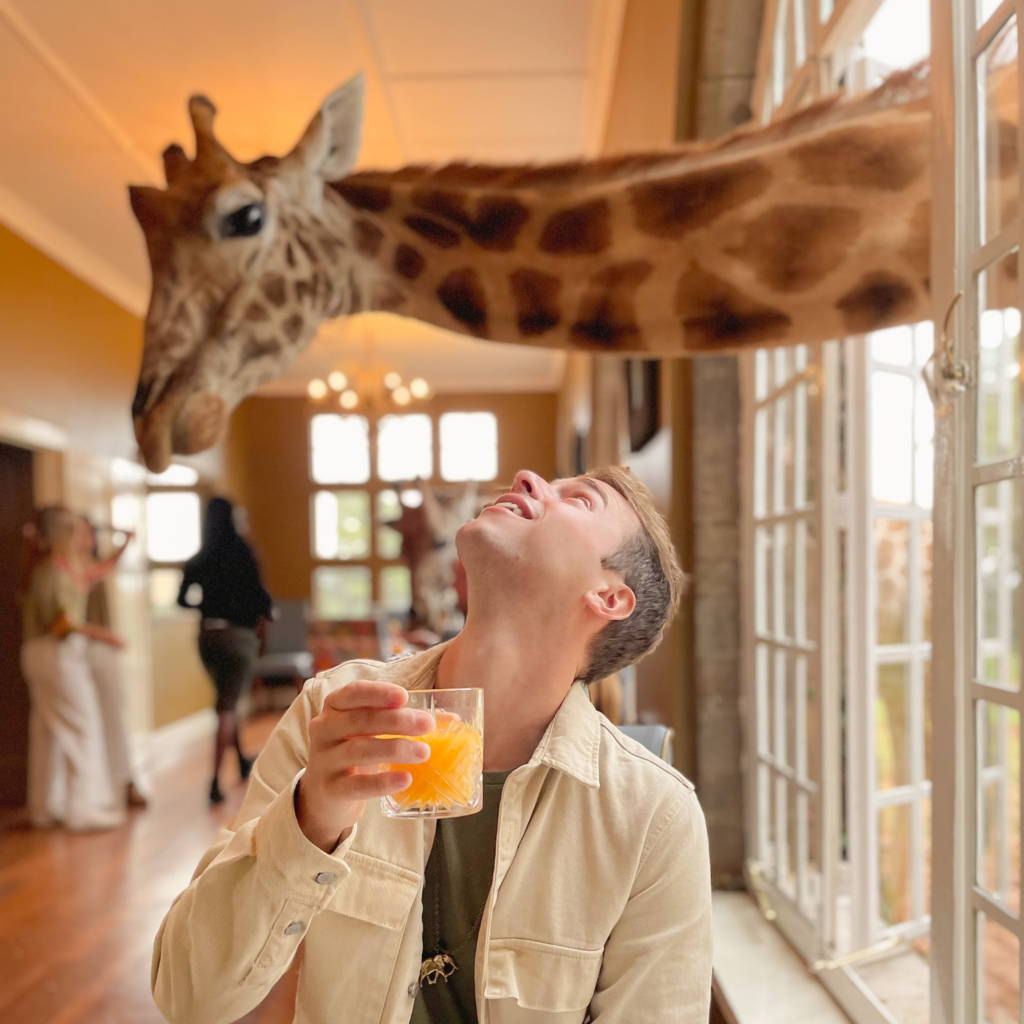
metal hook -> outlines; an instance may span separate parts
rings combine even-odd
[[[953,350],[953,333],[951,325],[956,306],[963,297],[963,292],[959,291],[953,298],[944,317],[939,343],[922,369],[922,376],[933,404],[937,408],[942,404],[945,397],[962,392],[966,389],[968,381],[968,372],[965,364],[956,360]],[[933,365],[938,359],[941,382],[935,380]]]

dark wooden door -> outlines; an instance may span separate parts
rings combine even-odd
[[[0,443],[0,805],[23,805],[26,794],[28,736],[28,693],[20,672],[21,616],[17,597],[23,548],[22,527],[30,519],[33,507],[32,455],[28,450]]]

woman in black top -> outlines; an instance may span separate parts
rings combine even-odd
[[[199,636],[199,654],[217,689],[218,730],[216,739],[214,773],[210,791],[210,803],[220,803],[224,798],[218,783],[218,774],[224,754],[230,744],[237,749],[242,779],[248,778],[253,760],[243,755],[239,742],[236,712],[237,702],[250,681],[251,666],[259,651],[259,641],[256,630],[261,618],[271,618],[271,597],[263,587],[258,566],[250,547],[236,529],[232,504],[224,498],[212,498],[207,506],[202,547],[185,565],[177,604],[187,608],[198,607],[202,615]],[[198,602],[189,600],[189,591],[195,584],[202,589]]]

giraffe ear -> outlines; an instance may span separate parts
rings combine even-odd
[[[354,165],[357,158],[361,140],[365,87],[364,74],[359,73],[328,96],[296,146],[286,159],[329,181],[339,180],[347,175]]]
[[[163,224],[165,220],[167,204],[166,195],[162,190],[147,186],[129,186],[130,205],[141,227],[146,232]]]

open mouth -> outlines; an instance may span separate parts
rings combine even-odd
[[[526,499],[519,495],[513,494],[503,496],[488,507],[493,508],[500,508],[520,517],[526,519],[531,520],[534,518],[530,507]]]

